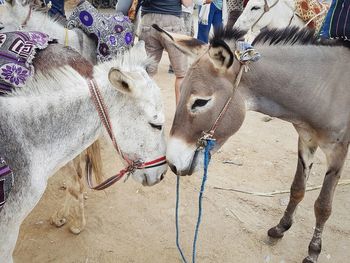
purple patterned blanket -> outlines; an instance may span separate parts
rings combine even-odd
[[[3,158],[0,157],[0,212],[6,200],[7,199],[11,189],[12,188],[14,179],[13,174],[10,168],[6,163]]]
[[[121,13],[117,13],[113,15],[102,14],[87,1],[83,0],[76,7],[68,19],[67,26],[70,29],[77,27],[81,28],[86,33],[94,36],[98,40],[98,44],[96,52],[98,61],[101,62],[110,60],[112,58],[122,54],[132,46],[134,39],[133,31],[134,27],[128,16],[125,16]]]
[[[32,64],[32,60],[34,57],[37,49],[45,49],[51,40],[49,36],[40,32],[25,32],[18,31],[14,32],[0,33],[0,95],[3,94],[10,93],[15,88],[25,86],[26,82],[34,75],[34,68]]]
[[[42,49],[46,48],[51,40],[49,36],[43,33],[37,32],[19,32],[8,32],[0,34],[0,96],[12,92],[13,89],[23,87],[26,83],[34,74],[34,68],[32,64],[32,61],[35,55],[37,49]],[[7,198],[13,185],[14,178],[12,171],[0,155],[0,212]]]

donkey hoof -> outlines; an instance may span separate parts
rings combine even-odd
[[[70,229],[70,232],[76,235],[80,234],[83,229],[76,226],[70,226],[69,231]]]
[[[318,262],[314,260],[308,256],[305,258],[304,259],[302,262],[303,263],[314,263]]]
[[[284,235],[284,231],[279,228],[280,227],[274,226],[276,227],[273,227],[269,229],[267,234],[268,234],[269,237],[274,238],[282,238]]]
[[[59,217],[57,211],[51,218],[50,222],[57,227],[61,227],[62,226],[67,222],[66,218],[62,217]]]

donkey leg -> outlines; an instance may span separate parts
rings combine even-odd
[[[326,155],[328,164],[328,170],[325,176],[321,190],[319,195],[314,205],[314,210],[316,218],[316,225],[313,236],[308,248],[308,255],[303,261],[303,263],[313,263],[317,262],[318,257],[321,251],[322,243],[322,234],[324,227],[325,223],[328,219],[331,214],[332,208],[332,203],[335,189],[339,180],[340,176],[348,150],[348,145],[338,144],[332,147],[326,147],[323,149]]]
[[[275,238],[282,238],[285,232],[292,226],[293,220],[293,216],[295,212],[297,206],[302,200],[304,196],[305,192],[305,188],[308,177],[313,164],[312,162],[314,154],[317,148],[317,144],[315,140],[305,132],[299,132],[298,149],[298,161],[297,168],[293,182],[291,186],[290,199],[286,209],[283,216],[277,226],[273,227],[268,230],[268,236]]]
[[[38,172],[34,173],[29,173],[27,168],[26,172],[19,172],[16,174],[17,178],[22,178],[16,182],[9,196],[9,197],[0,214],[0,263],[13,263],[12,254],[15,248],[21,223],[39,201],[44,192],[46,187],[46,181],[35,180],[35,184],[29,181],[34,177],[33,174],[38,177]]]
[[[51,224],[53,224],[58,227],[60,227],[67,223],[68,217],[70,212],[71,202],[71,195],[69,191],[70,186],[71,188],[69,180],[67,180],[67,184],[65,192],[65,200],[63,206],[52,215],[50,220]],[[71,169],[75,173],[74,163],[72,161],[67,164]],[[77,176],[74,173],[73,177]]]
[[[68,190],[68,185],[65,191],[65,200],[63,205],[61,209],[57,210],[51,217],[50,219],[50,223],[56,225],[54,226],[60,227],[66,224],[68,216],[69,216],[70,209],[71,203],[70,205],[71,200],[71,196]]]
[[[75,182],[75,186],[73,189],[73,187],[69,189],[70,193],[78,202],[78,212],[73,219],[69,229],[74,234],[79,234],[84,228],[86,224],[85,214],[84,209],[84,195],[83,190],[84,192],[83,173],[80,163],[83,154],[81,154],[73,160],[74,165],[76,172]]]

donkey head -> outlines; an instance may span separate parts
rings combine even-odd
[[[165,156],[166,146],[164,135],[164,124],[165,118],[163,112],[160,89],[147,73],[146,68],[150,61],[148,60],[143,43],[140,42],[124,55],[122,62],[113,63],[116,61],[106,62],[95,68],[98,69],[104,65],[109,69],[108,81],[112,88],[110,99],[114,108],[111,108],[111,119],[113,126],[115,136],[118,144],[124,156],[131,160],[140,160],[147,162]],[[167,169],[167,166],[164,161],[161,165],[144,169],[135,170],[132,177],[144,185],[153,185],[161,180]],[[101,71],[96,70],[94,74],[97,80],[104,72],[103,67]]]
[[[219,115],[228,98],[232,95],[233,89],[233,84],[240,67],[240,63],[234,59],[233,51],[227,43],[223,40],[212,40],[209,45],[203,43],[195,39],[187,37],[182,37],[162,31],[161,34],[176,45],[181,50],[186,54],[195,57],[194,62],[188,71],[181,86],[181,94],[170,133],[170,138],[167,149],[167,158],[169,165],[175,173],[183,175],[189,174],[191,169],[196,167],[199,162],[203,159],[201,153],[196,160],[192,160],[197,146],[197,140],[202,136],[202,132],[209,131]],[[235,132],[238,130],[242,123],[245,115],[245,105],[238,90],[233,96],[232,102],[217,129],[214,137],[217,141],[216,150]],[[156,25],[156,29],[161,30]]]
[[[235,26],[242,30],[246,31],[250,30],[254,33],[259,32],[262,28],[267,27],[273,27],[275,26],[282,27],[277,24],[281,24],[281,19],[287,21],[283,25],[287,26],[289,21],[293,14],[293,10],[289,2],[292,0],[250,0],[247,4],[243,12],[236,22]]]

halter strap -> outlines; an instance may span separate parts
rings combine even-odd
[[[227,110],[232,100],[235,91],[239,85],[243,73],[243,69],[247,66],[244,63],[240,62],[240,68],[238,74],[236,78],[235,83],[232,90],[232,94],[227,100],[221,111],[218,116],[208,133],[212,136],[213,136],[219,124]]]
[[[102,123],[106,129],[109,136],[112,141],[114,147],[120,156],[127,162],[128,166],[120,171],[119,173],[107,179],[98,185],[93,187],[92,178],[92,165],[91,160],[87,157],[86,164],[86,168],[87,180],[89,188],[95,190],[104,190],[118,181],[126,174],[129,175],[135,172],[136,169],[145,169],[152,168],[166,164],[166,157],[164,156],[158,158],[148,162],[143,162],[140,160],[133,161],[129,159],[123,154],[118,145],[115,137],[113,131],[112,124],[110,120],[109,114],[102,96],[95,80],[91,78],[88,82],[89,89],[92,96],[92,100],[95,106]]]

